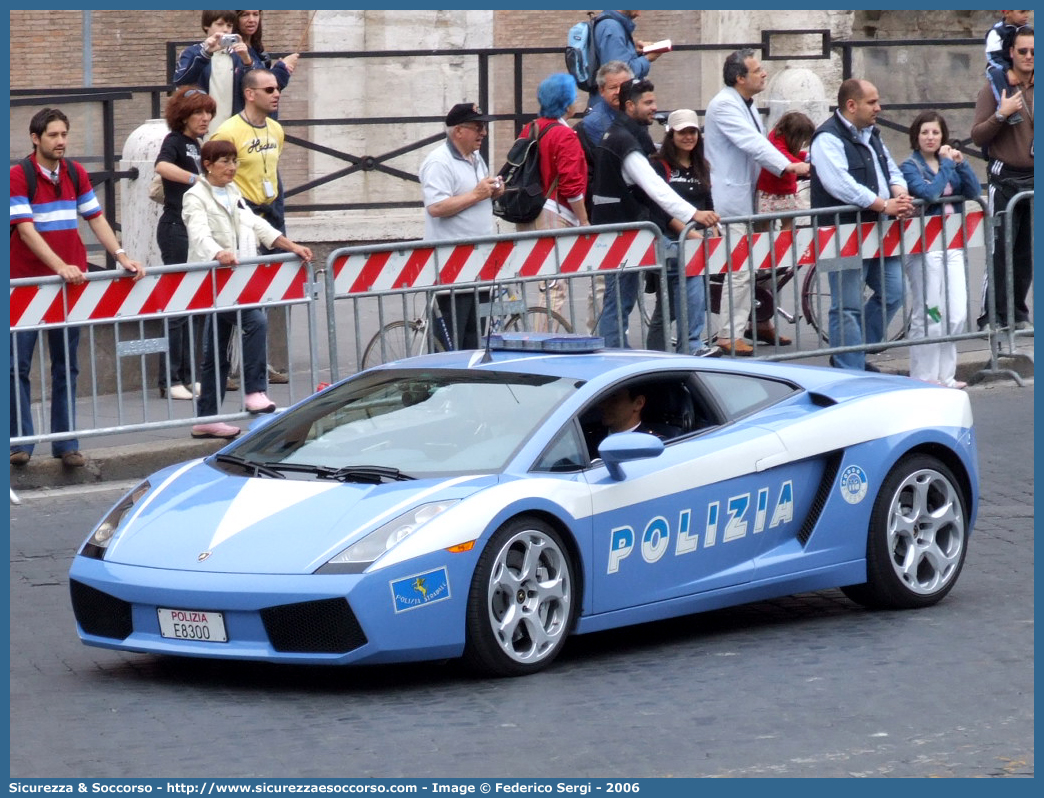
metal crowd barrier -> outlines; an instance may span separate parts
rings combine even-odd
[[[522,330],[587,331],[587,299],[596,292],[596,276],[664,272],[660,230],[650,223],[535,231],[477,238],[338,248],[329,255],[325,272],[331,377],[337,381],[342,373],[405,356],[468,344],[468,332],[472,345],[486,333],[497,328]],[[351,362],[343,362],[348,349],[354,352]]]
[[[986,331],[991,341],[991,355],[989,367],[980,373],[985,377],[1011,377],[1021,386],[1023,382],[1017,371],[1001,367],[1000,360],[1016,360],[1027,356],[1016,353],[1016,338],[1033,336],[1033,329],[1018,330],[1013,322],[1015,315],[1014,282],[1014,234],[1012,220],[1015,210],[1020,203],[1033,203],[1034,192],[1030,190],[1016,193],[1008,203],[1006,209],[992,218],[991,232],[1001,230],[1003,245],[1003,265],[1005,276],[1005,302],[1006,314],[1009,324],[1002,326],[997,318],[994,300],[994,260],[996,256],[996,243],[994,235],[987,236],[990,240],[990,251],[984,276],[983,304],[987,321]],[[1031,241],[1030,252],[1032,257],[1033,224],[1029,226]],[[1033,214],[1032,207],[1028,216],[1032,219]]]
[[[783,360],[859,351],[873,353],[925,343],[924,330],[910,331],[911,315],[905,288],[901,308],[889,319],[882,310],[883,337],[881,341],[865,342],[867,323],[865,304],[858,318],[862,339],[857,343],[838,342],[831,346],[829,331],[831,293],[825,275],[863,267],[864,262],[898,256],[903,262],[905,287],[914,256],[941,248],[962,252],[964,285],[969,285],[969,250],[984,248],[988,265],[993,243],[988,232],[990,215],[979,199],[956,204],[954,213],[933,214],[923,201],[915,201],[920,211],[911,219],[880,219],[870,222],[821,225],[818,220],[860,210],[851,205],[722,219],[722,236],[691,239],[687,234],[696,226],[690,223],[678,238],[687,279],[704,277],[708,312],[707,329],[712,332],[711,308],[716,304],[715,292],[726,296],[737,290],[736,275],[743,273],[755,287],[751,322],[768,320],[793,322],[794,348],[759,342],[754,335],[754,357]],[[968,331],[931,338],[931,342],[989,339],[990,331],[974,331],[968,323]],[[940,308],[947,317],[953,312],[975,319],[967,290],[964,308]],[[687,324],[685,303],[680,301],[679,324]],[[775,228],[785,220],[793,220],[793,230]],[[882,285],[883,305],[888,303],[887,291]],[[720,280],[720,289],[714,287],[713,280]]]
[[[184,426],[201,420],[195,413],[195,403],[154,395],[159,373],[170,368],[168,345],[170,321],[188,318],[191,383],[200,382],[203,318],[218,312],[237,312],[256,307],[282,314],[282,324],[269,324],[269,351],[285,350],[290,373],[308,371],[309,386],[290,384],[268,389],[278,404],[293,403],[313,391],[319,377],[316,308],[318,293],[312,266],[292,256],[271,256],[247,260],[232,268],[212,263],[152,267],[137,283],[123,271],[88,272],[84,285],[70,285],[57,276],[10,280],[12,446]],[[39,340],[30,360],[19,356],[18,339],[29,335],[62,347],[65,366],[51,373],[49,353]],[[70,337],[75,329],[80,335],[79,360],[87,366],[75,384],[70,361]],[[207,421],[247,418],[240,390],[237,411],[206,417]],[[19,371],[29,380],[29,403],[25,402],[18,389]],[[307,342],[303,347],[293,330],[298,323],[306,326]],[[23,421],[32,418],[34,433],[21,435]],[[54,382],[65,383],[64,396],[55,396]],[[210,325],[213,344],[217,341],[216,325]],[[274,336],[280,327],[286,332],[283,341]],[[53,432],[51,426],[67,426],[69,431]],[[241,368],[233,370],[243,389]],[[55,425],[54,414],[67,423]]]
[[[495,329],[586,331],[605,317],[588,309],[599,277],[633,275],[639,286],[630,345],[645,346],[649,296],[640,287],[643,276],[658,276],[654,294],[666,309],[670,282],[663,238],[656,226],[646,223],[529,232],[472,239],[341,248],[331,253],[323,270],[327,355],[331,382],[376,362],[457,346],[467,333],[480,337]],[[12,424],[33,413],[35,434],[11,436],[12,445],[184,426],[198,421],[191,403],[149,397],[158,369],[169,368],[168,339],[170,320],[252,308],[282,311],[290,374],[309,377],[304,390],[295,382],[269,390],[277,404],[291,404],[314,390],[320,379],[318,272],[290,257],[268,256],[229,269],[213,263],[155,267],[137,284],[121,272],[92,272],[83,286],[70,286],[56,277],[10,281],[11,335],[84,328],[89,378],[80,380],[74,423],[68,432],[44,432],[55,399],[42,345],[35,371],[30,370],[31,400],[27,406],[15,390],[16,348],[12,348]],[[794,348],[754,340],[755,357],[782,360],[860,350],[870,353],[915,345],[924,340],[906,334],[907,311],[898,314],[884,341],[831,347],[826,331],[831,297],[821,274],[861,266],[864,259],[908,256],[944,246],[964,253],[964,280],[968,281],[970,249],[984,247],[987,265],[993,255],[990,213],[961,206],[956,213],[854,224],[819,225],[809,210],[728,219],[725,236],[690,240],[684,230],[678,240],[685,279],[701,279],[708,310],[705,336],[711,336],[714,303],[735,290],[734,275],[746,270],[755,287],[754,317],[793,322]],[[1001,339],[993,324],[987,330],[954,334],[932,340]],[[676,313],[680,331],[688,330],[687,307],[680,283]],[[240,398],[238,411],[211,416],[205,420],[233,420],[247,417]],[[1011,223],[1005,227],[1011,308]],[[790,230],[776,229],[784,220],[810,218]],[[1018,375],[996,368],[997,347],[993,345],[993,371],[1018,380]],[[194,354],[201,335],[189,324],[191,348]],[[840,207],[815,211],[822,216],[856,209]],[[201,372],[198,353],[191,355],[191,372]],[[628,321],[620,311],[616,322],[624,330]],[[307,342],[293,331],[303,323]],[[672,348],[672,335],[664,335],[663,348]],[[1033,199],[1027,191],[1010,204]],[[1020,332],[1002,331],[1009,342]],[[969,300],[965,313],[975,319]]]

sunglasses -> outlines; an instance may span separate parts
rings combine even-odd
[[[1022,56],[1029,55],[1034,55],[1034,48],[1025,47],[1023,48],[1017,48],[1016,53]]]
[[[207,93],[200,89],[191,89],[184,93],[185,98],[191,97],[197,95],[204,95]]]
[[[468,123],[463,126],[478,132],[486,132],[488,129],[488,125],[485,123]]]
[[[272,94],[277,91],[278,91],[278,87],[274,86],[267,86],[265,87],[247,87],[251,90],[256,91],[262,91],[268,94]]]

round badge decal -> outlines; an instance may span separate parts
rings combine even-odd
[[[864,499],[868,491],[868,478],[861,467],[853,465],[846,468],[843,472],[840,479],[840,490],[845,501],[851,504],[858,504]]]

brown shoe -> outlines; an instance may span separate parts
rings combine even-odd
[[[231,376],[229,376],[226,381],[226,391],[238,391],[240,388],[239,382]]]
[[[761,322],[757,324],[757,340],[759,343],[772,344],[777,344],[780,346],[786,346],[792,344],[792,339],[782,335],[776,330],[771,322]],[[747,337],[751,335],[751,330],[748,326],[746,333]]]
[[[23,450],[10,451],[10,464],[14,466],[26,466],[30,460],[30,453]]]
[[[289,378],[287,373],[276,369],[269,365],[267,375],[267,381],[271,384],[289,384]]]
[[[737,356],[748,356],[753,354],[754,350],[752,345],[741,339],[732,340],[718,338],[717,345],[725,352]]]
[[[74,450],[63,453],[60,457],[63,467],[72,468],[76,468],[83,467],[87,461],[79,450]]]

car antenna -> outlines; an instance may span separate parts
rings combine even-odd
[[[484,364],[492,362],[491,349],[491,338],[493,330],[493,315],[494,303],[498,295],[498,284],[494,281],[490,298],[490,313],[487,328],[484,354],[479,364]]]

